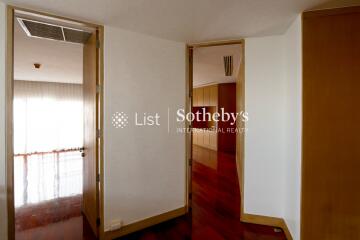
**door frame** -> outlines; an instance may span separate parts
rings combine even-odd
[[[6,154],[6,177],[7,199],[7,212],[8,220],[7,224],[8,234],[8,240],[15,240],[15,218],[14,195],[14,188],[13,139],[13,98],[14,88],[13,84],[14,72],[14,23],[15,11],[21,11],[46,17],[50,19],[57,19],[74,22],[82,25],[83,26],[94,28],[98,33],[98,38],[100,42],[99,50],[99,57],[97,60],[97,66],[99,75],[97,85],[100,90],[98,99],[99,103],[99,111],[98,115],[100,132],[103,132],[104,118],[104,36],[104,26],[61,16],[45,12],[41,12],[34,10],[8,5],[7,4],[6,29],[6,78],[5,82],[6,96],[5,108],[6,118],[6,128],[5,132],[6,138],[5,144]],[[104,185],[104,141],[103,134],[101,134],[98,139],[99,163],[99,172],[100,176],[99,191],[99,200],[98,205],[99,209],[100,225],[98,226],[99,238],[100,240],[104,239]]]
[[[192,52],[194,48],[217,46],[239,44],[242,51],[241,56],[240,68],[236,83],[236,112],[245,111],[245,94],[246,96],[245,87],[245,60],[246,62],[245,54],[245,39],[240,39],[238,40],[229,40],[209,42],[191,44],[187,44],[187,52],[186,50],[187,58],[186,64],[187,69],[186,94],[186,111],[187,113],[191,111],[192,103],[192,76],[193,78]],[[240,222],[264,225],[282,229],[287,239],[292,240],[292,237],[286,223],[283,218],[272,217],[268,216],[249,214],[244,211],[244,180],[245,138],[245,133],[240,133],[236,132],[236,161],[239,185],[240,189]],[[186,164],[187,168],[186,177],[186,197],[187,210],[191,204],[190,199],[189,192],[191,188],[191,172],[192,142],[192,134],[187,131],[186,142]],[[239,128],[245,128],[246,124],[242,121],[237,121],[236,126]],[[190,123],[186,122],[186,128],[190,127]]]
[[[197,48],[230,45],[240,44],[241,56],[240,67],[236,82],[236,112],[245,111],[245,39],[240,39],[238,40],[226,40],[218,41],[187,44],[186,51],[186,59],[187,57],[186,66],[187,71],[186,92],[186,113],[190,113],[193,106],[193,50]],[[245,215],[244,210],[244,151],[245,133],[236,132],[236,162],[240,192],[240,217],[239,221],[242,221]],[[192,163],[192,146],[193,140],[191,131],[187,131],[186,138],[186,195],[185,195],[187,211],[191,205],[191,195],[190,197],[192,179],[191,178],[192,171],[191,167]],[[236,124],[237,128],[245,128],[245,123],[242,121],[237,121]],[[191,124],[187,121],[186,128],[191,128]]]

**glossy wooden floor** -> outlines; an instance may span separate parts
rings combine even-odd
[[[58,199],[54,199],[46,202],[22,207],[16,209],[15,221],[16,233],[16,240],[94,240],[96,239],[91,230],[86,220],[81,213],[81,196],[73,196],[75,197],[70,197]]]
[[[283,233],[275,233],[273,228],[269,227],[243,223],[239,222],[239,214],[240,198],[235,159],[235,155],[208,150],[204,148],[194,146],[193,158],[192,191],[192,211],[187,215],[121,238],[121,240],[186,240],[190,239],[197,240],[282,240],[286,239]],[[55,199],[41,203],[23,206],[16,209],[16,240],[91,240],[95,239],[88,224],[81,214],[81,195]]]
[[[189,239],[196,240],[278,240],[284,240],[286,239],[283,233],[276,233],[272,227],[241,223],[239,220],[240,195],[236,168],[235,155],[214,151],[199,147],[194,146],[193,151],[192,197],[192,209],[189,215],[175,219],[127,236],[119,239],[124,240],[185,240]]]
[[[29,157],[24,161],[23,157],[19,157],[15,158],[15,184],[17,204],[15,211],[15,240],[94,240],[96,239],[81,212],[82,194],[81,196],[82,182],[82,159],[80,153],[64,153],[62,154],[48,154]]]

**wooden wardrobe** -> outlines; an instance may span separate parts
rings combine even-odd
[[[201,108],[205,108],[207,112],[213,113],[218,112],[223,108],[225,112],[232,113],[236,113],[236,83],[226,83],[222,84],[219,84],[202,87],[194,88],[193,93],[193,112]],[[236,153],[236,133],[235,131],[236,125],[230,125],[231,121],[220,121],[216,123],[209,123],[205,126],[196,126],[196,123],[193,124],[195,129],[193,133],[193,143],[200,146],[214,150],[232,153]]]

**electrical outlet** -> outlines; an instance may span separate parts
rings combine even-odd
[[[112,220],[110,224],[110,231],[112,231],[120,229],[123,225],[123,221],[118,219],[119,220]]]

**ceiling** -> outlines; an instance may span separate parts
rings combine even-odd
[[[82,64],[83,60],[83,46],[79,44],[68,43],[57,41],[28,37],[21,27],[17,20],[15,21],[14,42],[14,80],[39,81],[51,82],[72,83],[82,83],[82,76],[83,68]],[[40,69],[34,68],[34,63],[40,63],[41,65]]]
[[[238,43],[233,45],[228,45],[207,47],[195,48],[193,54],[193,86],[195,87],[214,84],[223,83],[235,82],[238,75],[241,57],[241,47]],[[233,56],[233,72],[232,76],[225,76],[224,63],[223,56]]]
[[[99,0],[63,0],[59,1],[49,0],[3,0],[8,3],[26,8],[49,12],[60,15],[101,24],[114,26],[167,39],[186,42],[195,42],[208,40],[225,39],[271,35],[284,32],[297,15],[303,11],[324,3],[326,0],[215,0]]]

